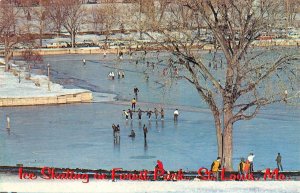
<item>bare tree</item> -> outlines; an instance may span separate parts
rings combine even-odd
[[[191,0],[174,0],[168,6],[164,19],[168,26],[162,27],[159,31],[169,43],[163,43],[151,34],[151,28],[146,29],[145,33],[147,35],[173,54],[178,59],[169,63],[169,67],[173,69],[181,69],[176,78],[183,78],[193,85],[199,95],[206,103],[210,109],[214,119],[218,148],[218,156],[222,157],[224,166],[229,170],[232,170],[233,141],[233,126],[237,121],[244,120],[249,120],[255,117],[261,108],[272,103],[287,101],[289,97],[299,89],[299,76],[297,76],[295,60],[299,60],[299,53],[290,48],[286,51],[279,49],[255,49],[252,44],[256,37],[270,25],[270,14],[270,8],[274,8],[272,0]],[[206,44],[201,38],[201,34],[196,32],[205,29],[214,37],[214,46],[210,46],[211,52],[209,61],[204,56],[207,52],[199,52],[199,48],[203,48]],[[216,68],[211,68],[213,62]],[[273,84],[275,80],[278,84]]]
[[[64,22],[66,17],[66,13],[63,6],[64,2],[63,0],[49,0],[51,1],[47,2],[43,5],[44,7],[44,9],[46,9],[48,13],[47,16],[51,22],[54,26],[54,30],[56,31],[58,35],[60,35],[63,25]]]
[[[59,35],[63,26],[68,32],[70,35],[72,48],[73,47],[75,46],[77,32],[78,33],[80,30],[80,26],[87,22],[86,12],[85,8],[82,5],[81,1],[77,0],[52,0],[48,3],[45,3],[46,8],[48,11],[48,15],[50,19],[54,24]]]
[[[63,22],[63,24],[64,28],[68,31],[71,36],[71,41],[72,49],[75,45],[77,32],[80,31],[80,26],[86,23],[86,11],[79,0],[64,0],[63,4],[63,11],[65,18]]]
[[[285,0],[285,10],[286,14],[287,24],[289,27],[293,26],[294,22],[296,18],[297,13],[299,13],[300,7],[300,0]]]
[[[92,7],[89,11],[88,9],[89,14],[90,12],[89,23],[92,23],[94,30],[95,31],[103,31],[104,29],[104,24],[103,26],[104,19],[104,15],[102,11],[105,11],[98,6],[94,6],[96,7]]]
[[[48,13],[50,19],[54,24],[59,35],[63,26],[68,32],[70,35],[72,48],[73,46],[74,48],[76,40],[76,36],[79,30],[80,30],[80,26],[84,24],[86,21],[86,11],[79,0],[51,0],[49,3],[45,4],[46,8],[49,12]]]
[[[43,3],[43,1],[40,2],[40,6],[34,7],[31,6],[33,2],[29,1],[28,0],[27,5],[24,1],[21,8],[24,11],[21,11],[21,16],[20,16],[23,21],[21,24],[17,24],[28,34],[31,34],[35,36],[34,38],[38,38],[33,34],[38,34],[40,48],[42,45],[42,41],[43,35],[45,30],[49,29],[47,22],[49,19],[47,16],[47,10],[45,4],[49,4],[47,3]]]
[[[12,52],[13,46],[19,42],[21,38],[21,37],[17,35],[16,31],[16,27],[18,14],[16,9],[10,4],[4,2],[0,2],[0,40],[4,45],[5,49],[4,50],[5,60],[6,66],[5,64],[5,69],[7,72],[9,65],[8,67],[8,62],[12,56]]]
[[[120,20],[121,14],[118,12],[121,12],[117,9],[117,5],[114,3],[107,3],[109,4],[104,4],[97,8],[96,11],[98,15],[98,17],[101,21],[101,30],[105,32],[104,33],[106,37],[106,42],[109,38],[109,36],[115,28],[117,30],[120,25]]]
[[[47,11],[45,7],[44,6],[40,6],[38,7],[34,7],[31,12],[31,15],[33,23],[33,29],[34,31],[38,31],[39,37],[39,46],[42,47],[42,41],[44,33],[47,29],[49,29],[47,24],[49,20],[48,19],[47,15]]]

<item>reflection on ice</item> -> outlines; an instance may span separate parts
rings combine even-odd
[[[93,92],[93,102],[104,102],[115,101],[116,96],[115,94],[101,93]]]

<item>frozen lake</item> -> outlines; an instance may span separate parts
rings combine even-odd
[[[195,170],[203,166],[208,168],[217,155],[215,131],[212,117],[206,106],[199,98],[195,90],[184,81],[172,82],[163,79],[156,73],[132,61],[127,58],[121,63],[111,59],[116,56],[108,56],[105,60],[102,55],[68,55],[45,57],[45,62],[51,65],[51,75],[57,83],[61,83],[70,88],[81,88],[93,90],[95,98],[95,103],[48,106],[1,108],[0,113],[1,117],[0,148],[1,154],[0,165],[14,165],[20,162],[26,166],[48,166],[82,168],[97,168],[110,169],[114,167],[121,167],[125,169],[153,169],[157,159],[162,160],[166,169],[175,170],[181,168],[185,170]],[[281,152],[284,170],[300,170],[300,132],[299,128],[300,120],[300,106],[278,104],[264,108],[254,120],[236,123],[234,131],[234,169],[237,169],[237,165],[241,157],[246,157],[250,151],[255,153],[254,170],[276,167],[275,159],[278,152]],[[166,115],[164,121],[153,119],[149,122],[144,113],[141,123],[134,114],[134,120],[125,121],[121,110],[129,108],[130,100],[133,96],[133,89],[136,85],[140,89],[138,105],[142,110],[164,107]],[[125,79],[107,80],[107,74],[115,68],[123,69],[125,73]],[[120,124],[121,130],[121,139],[120,144],[113,144],[112,123]],[[117,101],[102,103],[98,102],[103,96],[97,93],[106,93],[115,94]],[[11,115],[11,130],[9,133],[5,128],[5,114]],[[177,124],[173,123],[173,111],[178,107],[181,115]],[[149,130],[146,144],[144,143],[142,127],[143,123],[147,125]],[[132,128],[136,131],[136,136],[134,140],[128,137]],[[84,67],[82,61],[83,57],[87,61]],[[171,88],[167,89],[170,84],[174,84]],[[147,79],[145,73],[151,76]]]

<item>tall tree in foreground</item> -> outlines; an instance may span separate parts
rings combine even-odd
[[[249,120],[255,117],[261,108],[265,106],[273,103],[285,101],[299,89],[299,76],[297,77],[296,60],[299,60],[299,52],[287,48],[286,53],[282,48],[270,50],[269,48],[262,49],[253,47],[252,44],[262,31],[269,26],[269,9],[274,9],[272,0],[174,0],[168,6],[164,19],[168,26],[160,26],[160,32],[168,42],[159,44],[174,54],[177,61],[169,63],[169,67],[175,69],[181,69],[177,77],[185,79],[194,86],[200,96],[206,103],[210,109],[213,115],[218,147],[218,156],[223,158],[224,167],[232,171],[233,141],[233,135],[234,123],[241,120]],[[214,46],[211,46],[211,57],[207,57],[207,52],[199,52],[206,44],[203,40],[203,28],[211,34],[213,38]],[[159,43],[160,41],[151,35],[151,28],[148,28],[145,33],[151,38]],[[216,73],[216,69],[212,67],[223,68],[220,73]],[[188,21],[186,17],[190,18]]]

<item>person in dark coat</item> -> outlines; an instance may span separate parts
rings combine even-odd
[[[150,109],[149,109],[148,108],[147,115],[150,121],[151,118],[152,112]]]
[[[276,161],[278,170],[281,171],[283,171],[283,169],[281,161],[282,158],[279,152],[278,154],[275,161]]]
[[[128,113],[130,117],[130,119],[133,119],[133,111],[129,109],[128,108]]]
[[[147,136],[148,130],[146,126],[145,127],[145,123],[143,127],[144,137],[145,142],[147,138]]]
[[[135,138],[135,134],[136,135],[134,130],[132,129],[130,134],[129,137]]]
[[[241,158],[241,160],[238,166],[238,171],[240,175],[243,175],[244,174],[244,170],[245,162],[244,158]]]
[[[142,111],[139,107],[138,112],[138,119],[141,120],[142,115]]]
[[[161,110],[161,120],[164,120],[164,111],[162,107]]]

